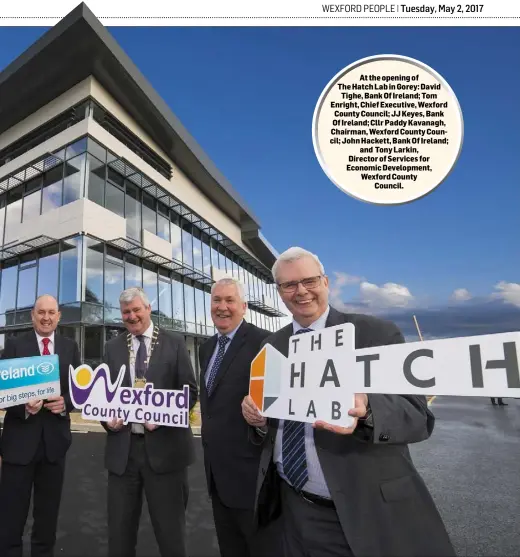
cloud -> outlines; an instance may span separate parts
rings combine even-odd
[[[465,288],[455,289],[449,300],[443,303],[428,303],[415,297],[406,286],[393,283],[387,283],[380,286],[361,280],[359,284],[359,292],[346,301],[341,279],[330,286],[335,296],[331,297],[331,305],[340,311],[370,314],[392,321],[400,328],[408,341],[420,340],[413,316],[417,319],[423,340],[481,335],[515,331],[520,331],[520,284],[501,281],[495,285],[494,290],[489,296],[475,297]]]
[[[364,280],[363,277],[360,277],[341,272],[333,272],[334,277],[332,279],[329,285],[329,293],[331,304],[337,309],[346,312],[352,312],[356,309],[354,305],[346,304],[343,301],[343,287],[358,284]]]
[[[382,286],[378,286],[368,282],[362,282],[360,285],[360,296],[361,302],[366,304],[369,307],[378,308],[401,307],[407,307],[412,304],[414,298],[407,287],[394,283],[387,283]]]
[[[470,300],[472,297],[471,293],[466,289],[464,288],[460,288],[455,290],[452,294],[450,299],[453,301],[457,302],[461,302]]]
[[[502,281],[495,285],[495,290],[499,291],[492,294],[492,299],[498,299],[502,300],[507,303],[520,307],[520,284],[516,283],[509,283]]]

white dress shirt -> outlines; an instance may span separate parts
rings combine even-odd
[[[43,341],[44,338],[49,338],[50,340],[47,347],[51,355],[55,354],[54,330],[49,337],[44,337],[35,331],[36,336],[41,357],[45,347]],[[31,415],[26,409],[25,414],[25,420]],[[65,415],[67,413],[62,411],[61,415]]]
[[[305,423],[305,444],[308,474],[308,480],[302,489],[307,492],[323,497],[330,498],[330,493],[328,489],[318,457],[314,442],[314,430],[311,423]],[[273,458],[280,476],[286,481],[289,481],[283,472],[282,455],[282,446],[283,428],[284,420],[279,420],[279,424],[274,447]],[[330,310],[330,306],[328,306],[324,314],[317,320],[307,327],[303,327],[293,320],[293,334],[303,328],[309,328],[315,330],[319,330],[325,328],[326,323]],[[314,370],[307,370],[312,372]]]
[[[224,354],[226,353],[230,345],[232,340],[236,333],[238,329],[242,324],[244,320],[241,320],[238,326],[234,330],[227,334],[223,335],[219,332],[217,334],[217,342],[211,357],[206,368],[205,373],[205,382],[207,387],[208,380],[211,370],[219,350],[219,345],[218,340],[221,336],[227,336],[231,342],[227,342],[224,348]]]
[[[139,339],[134,335],[132,335],[132,358],[130,358],[130,373],[131,383],[133,387],[135,379],[135,360],[140,343]],[[147,330],[143,333],[145,346],[147,351],[147,361],[150,357],[150,351],[154,327],[153,321],[151,323]],[[132,423],[132,432],[140,434],[144,433],[145,429],[143,424],[137,423]]]

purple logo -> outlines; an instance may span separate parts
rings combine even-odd
[[[75,369],[71,365],[69,369],[69,385],[71,398],[73,403],[76,408],[82,408],[85,403],[88,399],[95,385],[100,381],[104,383],[106,401],[110,403],[113,399],[124,378],[125,366],[123,365],[120,370],[115,382],[112,383],[109,370],[107,365],[102,363],[94,370],[89,366],[84,364]]]

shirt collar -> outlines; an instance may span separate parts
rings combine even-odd
[[[293,333],[295,333],[299,330],[303,328],[309,328],[315,330],[317,330],[325,328],[327,319],[330,311],[330,306],[328,305],[326,310],[317,320],[312,323],[307,327],[302,327],[297,321],[293,319],[292,326],[293,324]]]
[[[55,335],[53,330],[52,334],[48,337],[44,337],[35,331],[35,332],[39,346],[41,344],[43,339],[45,338],[49,338],[51,343],[54,345],[54,339]]]
[[[219,332],[217,333],[219,338],[222,336],[227,336],[230,340],[231,341],[236,333],[238,329],[239,329],[243,322],[243,319],[242,319],[236,328],[232,331],[231,332],[224,335],[223,335]]]
[[[142,336],[149,338],[151,338],[153,335],[154,325],[153,320],[150,324],[150,325],[144,333],[142,333]],[[137,336],[136,335],[132,335],[133,338],[137,338]]]

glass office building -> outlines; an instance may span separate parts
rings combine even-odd
[[[116,44],[92,13],[82,4],[0,74],[0,139],[0,349],[8,336],[31,328],[30,310],[37,296],[46,293],[58,297],[62,314],[59,331],[78,340],[84,361],[94,365],[102,360],[104,342],[123,331],[118,299],[121,290],[130,286],[143,286],[151,301],[154,321],[164,328],[184,334],[197,370],[197,343],[215,333],[210,316],[210,285],[225,274],[243,282],[249,304],[247,320],[267,330],[278,330],[284,313],[269,271],[277,254],[261,234],[257,219]],[[68,53],[61,64],[57,59],[52,72],[47,64],[57,50]],[[29,75],[33,78],[23,94],[17,85]]]

